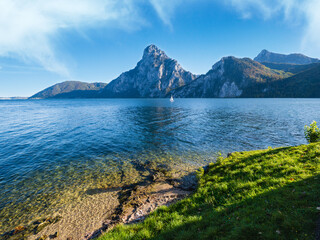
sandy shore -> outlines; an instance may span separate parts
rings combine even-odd
[[[31,235],[28,239],[32,240],[37,239],[45,235],[48,237],[54,235],[57,231],[58,235],[55,239],[71,239],[75,240],[86,239],[91,235],[94,230],[100,228],[104,220],[111,216],[114,210],[119,204],[117,194],[117,192],[101,192],[94,195],[88,195],[85,199],[78,203],[74,206],[70,206],[57,214],[63,217],[59,222],[50,225],[45,228],[36,235]]]
[[[88,191],[87,197],[80,202],[61,211],[55,214],[63,217],[56,223],[47,226],[37,234],[29,236],[28,239],[33,240],[47,237],[47,239],[70,239],[75,240],[88,239],[92,239],[111,229],[117,224],[122,223],[128,224],[143,220],[150,212],[154,211],[158,206],[169,205],[189,195],[196,186],[196,181],[195,174],[191,174],[182,178],[176,179],[169,179],[160,174],[156,174],[151,181],[140,183],[122,188],[100,189],[95,189]]]

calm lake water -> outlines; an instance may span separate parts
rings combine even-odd
[[[304,125],[309,124],[314,120],[320,120],[320,99],[177,99],[171,104],[168,99],[90,99],[88,100],[38,100],[16,101],[0,101],[0,232],[10,229],[16,225],[46,214],[74,199],[78,200],[85,191],[93,187],[115,185],[124,178],[137,177],[141,174],[134,166],[140,162],[150,161],[171,163],[181,166],[197,167],[215,159],[216,153],[220,151],[224,154],[228,152],[302,144],[306,143],[303,132]],[[123,174],[120,179],[119,171]]]

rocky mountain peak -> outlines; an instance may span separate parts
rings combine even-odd
[[[158,48],[156,45],[152,44],[147,47],[146,47],[144,51],[142,60],[149,59],[159,59],[163,60],[168,58],[168,57],[165,53],[165,52]]]
[[[265,49],[264,49],[259,53],[262,55],[269,53],[269,51]]]
[[[255,59],[255,61],[262,59],[266,59],[270,56],[271,52],[267,51],[269,50],[263,49],[257,56]]]
[[[212,66],[212,70],[215,70],[224,71],[225,64],[237,62],[241,61],[241,59],[239,59],[233,56],[229,56],[221,58],[221,60],[217,62]]]
[[[177,61],[167,56],[164,51],[161,50],[156,46],[152,44],[145,48],[144,50],[142,59],[137,63],[137,66],[133,69],[123,73],[117,78],[109,83],[108,86],[100,94],[104,97],[163,97],[173,89],[177,88],[189,83],[194,80],[196,76],[182,68]]]

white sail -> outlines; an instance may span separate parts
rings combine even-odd
[[[170,102],[174,102],[173,96],[171,94]]]

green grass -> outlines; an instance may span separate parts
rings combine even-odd
[[[292,147],[235,153],[225,159],[221,159],[216,163],[210,165],[208,173],[204,174],[203,171],[199,171],[199,187],[193,195],[169,207],[161,207],[153,213],[142,223],[129,225],[120,225],[98,239],[102,240],[113,239],[219,239],[314,239],[316,223],[320,211],[316,209],[320,204],[320,143]]]

